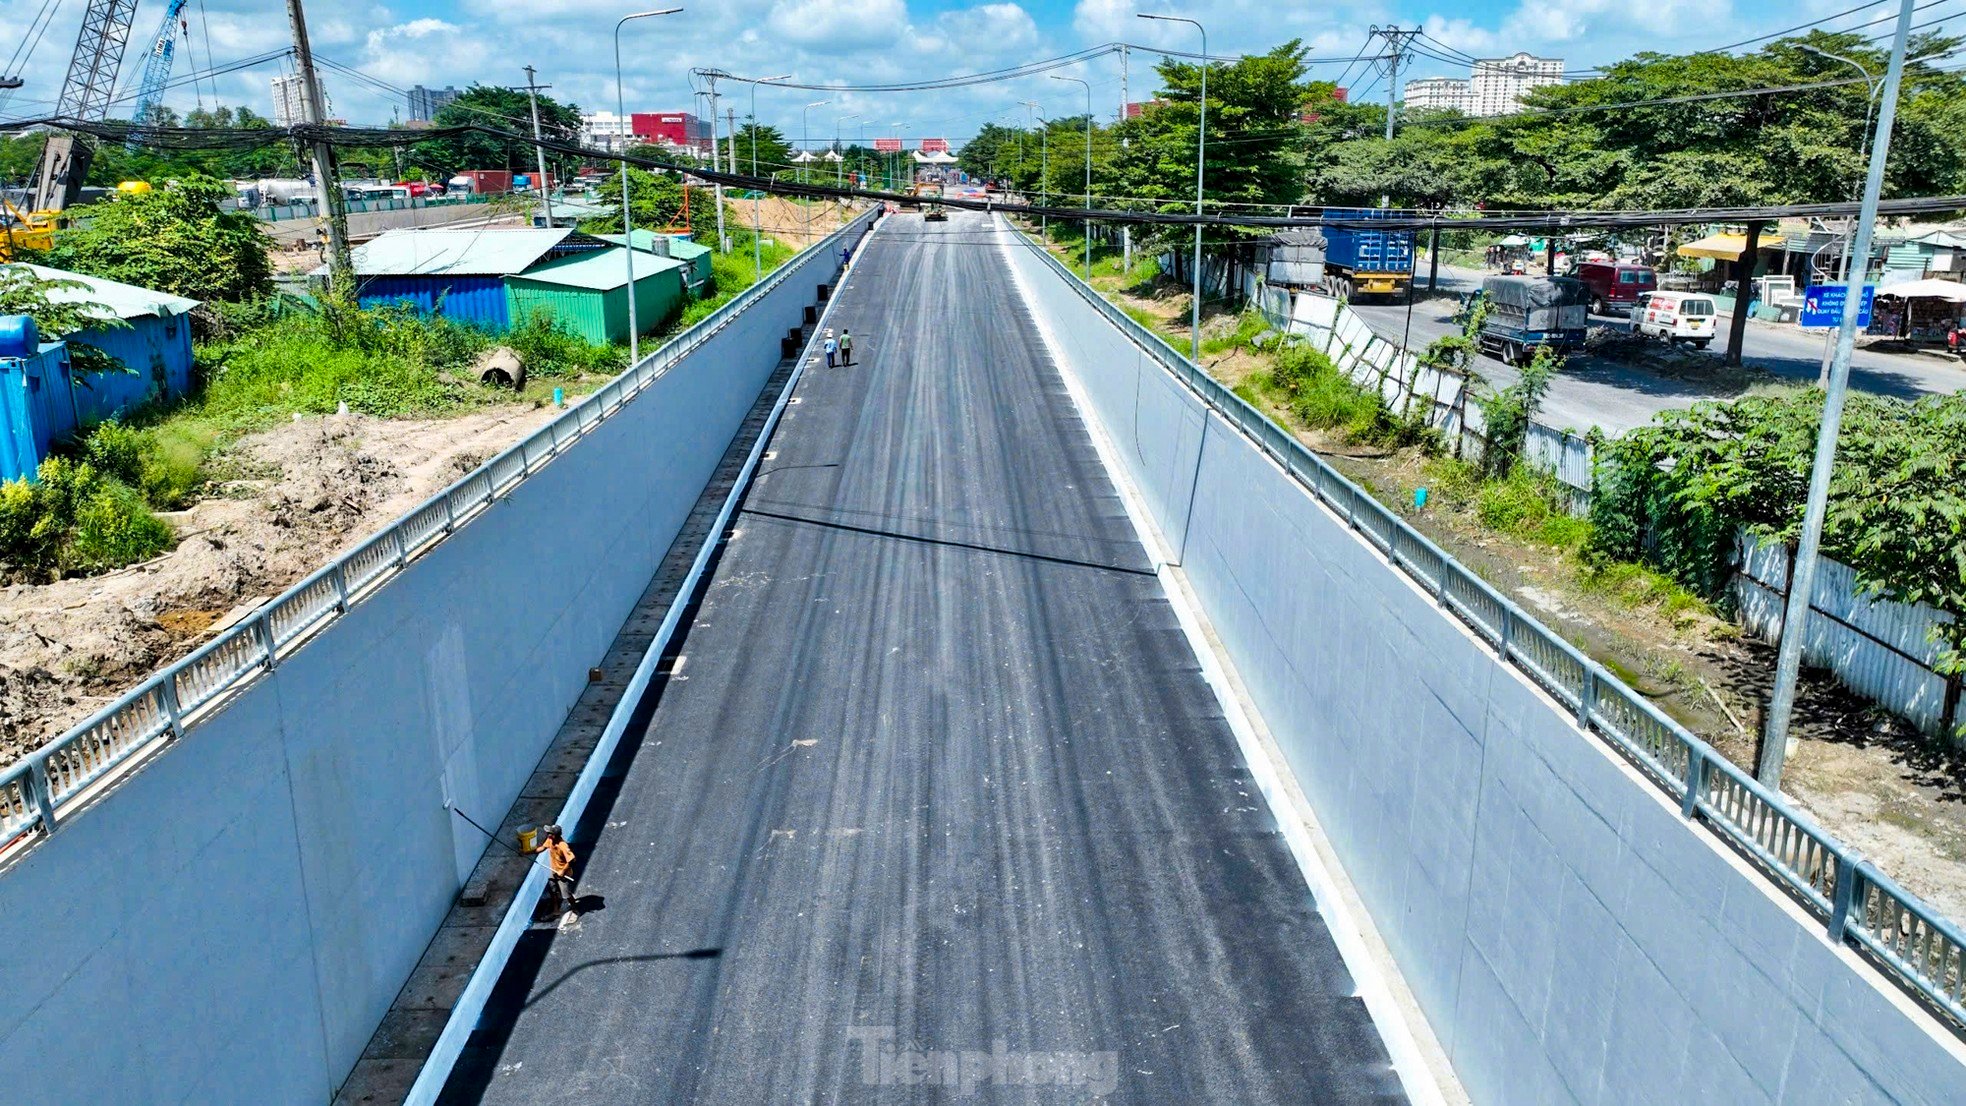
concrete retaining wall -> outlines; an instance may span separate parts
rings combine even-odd
[[[780,357],[779,340],[838,269],[837,254],[815,258],[567,452],[540,469],[104,798],[0,876],[0,947],[7,950],[0,990],[0,1100],[41,1103],[325,1103],[350,1069],[488,842],[444,808],[447,801],[492,826],[501,819],[655,570]]]
[[[1966,1051],[1704,832],[1483,645],[1101,315],[1024,244],[1007,248],[1031,295],[1030,308],[1051,333],[1143,497],[1472,1098],[1478,1103],[1651,1102],[1958,1102],[1966,1085]]]

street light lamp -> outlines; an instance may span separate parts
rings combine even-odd
[[[1085,90],[1086,97],[1085,150],[1085,189],[1082,206],[1088,212],[1083,221],[1084,250],[1087,282],[1091,281],[1092,271],[1089,210],[1090,202],[1092,136],[1092,102],[1090,84],[1081,78],[1054,75],[1050,79],[1080,83]]]
[[[1140,18],[1159,21],[1188,23],[1196,27],[1201,34],[1202,48],[1197,152],[1196,193],[1196,214],[1199,219],[1203,209],[1203,179],[1205,160],[1206,93],[1209,63],[1206,32],[1202,24],[1191,18],[1137,12]],[[1200,326],[1199,316],[1202,296],[1201,252],[1202,228],[1198,221],[1195,229],[1193,263],[1193,280],[1191,334],[1191,360],[1199,362]]]
[[[639,336],[636,306],[636,289],[633,258],[635,251],[633,243],[629,171],[625,154],[621,161],[622,211],[625,247],[624,252],[627,278],[628,320],[630,334],[631,368],[639,361]],[[675,14],[684,10],[680,7],[630,13],[619,20],[614,31],[614,47],[616,67],[618,118],[626,119],[620,47],[620,31],[625,22],[638,19]]]

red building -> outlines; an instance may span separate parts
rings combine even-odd
[[[711,141],[709,124],[704,120],[689,113],[679,112],[645,113],[636,111],[630,115],[631,132],[635,138],[645,143],[662,143],[697,150],[708,150]]]

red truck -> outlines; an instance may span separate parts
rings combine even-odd
[[[513,173],[502,170],[464,170],[449,180],[448,184],[453,191],[461,190],[480,195],[494,195],[512,192]]]
[[[1578,266],[1575,276],[1589,290],[1591,314],[1625,314],[1657,288],[1655,272],[1649,266],[1622,262],[1586,262]]]

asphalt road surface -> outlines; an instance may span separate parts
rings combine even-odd
[[[1551,386],[1539,419],[1555,426],[1583,430],[1595,425],[1614,434],[1648,422],[1658,411],[1687,407],[1700,400],[1730,398],[1734,393],[1693,381],[1665,377],[1628,364],[1592,357],[1573,357]],[[1966,364],[1943,358],[1862,351],[1853,354],[1851,380],[1854,389],[1912,400],[1923,394],[1947,394],[1966,387]],[[1744,336],[1744,362],[1798,383],[1813,383],[1818,377],[1824,349],[1822,333],[1750,321]],[[1436,338],[1459,331],[1452,320],[1458,304],[1451,298],[1421,299],[1413,305],[1409,343],[1416,350]],[[1407,309],[1404,304],[1366,303],[1353,305],[1372,330],[1397,343],[1407,331]],[[1460,294],[1479,289],[1482,272],[1442,266],[1440,277],[1441,292]],[[1514,368],[1485,355],[1478,368],[1498,388],[1517,379]],[[1627,318],[1592,317],[1596,325],[1628,325]],[[1705,355],[1719,360],[1725,345],[1725,333]],[[1420,282],[1427,280],[1424,258],[1419,269]]]
[[[583,916],[568,933],[536,926],[509,970],[446,1101],[500,1103],[797,1103],[934,1102],[1331,1103],[1402,1100],[1382,1042],[1281,839],[980,216],[954,211],[946,224],[896,215],[866,247],[828,322],[855,335],[856,365],[808,371],[736,522],[631,763],[576,835]]]

